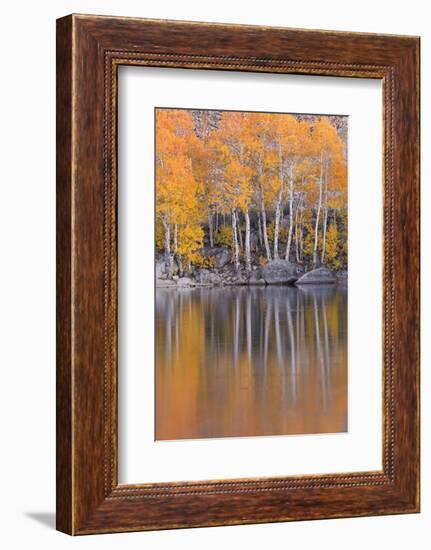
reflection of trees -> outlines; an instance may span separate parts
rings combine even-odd
[[[157,437],[161,439],[344,431],[346,427],[347,407],[347,298],[345,290],[330,287],[296,289],[276,286],[260,288],[237,287],[218,289],[200,289],[177,291],[158,289],[156,299],[156,345]]]

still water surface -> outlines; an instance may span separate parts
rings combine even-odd
[[[293,288],[289,287],[232,287],[228,288],[172,289],[156,289],[156,439],[161,440],[246,436],[343,432],[347,430],[347,289],[342,287]]]

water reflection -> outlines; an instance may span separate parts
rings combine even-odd
[[[171,439],[342,432],[347,430],[347,289],[336,287],[319,287],[299,289],[287,287],[233,287],[226,288],[178,290],[156,289],[156,440]]]

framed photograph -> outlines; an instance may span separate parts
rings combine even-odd
[[[57,528],[69,535],[419,512],[419,37],[75,15],[57,20]]]

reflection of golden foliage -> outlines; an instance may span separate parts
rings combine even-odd
[[[267,259],[263,256],[259,256],[258,259],[258,263],[260,267],[264,267],[267,263]]]
[[[190,302],[190,308],[175,308],[175,325],[178,331],[175,349],[166,350],[168,354],[165,358],[162,352],[158,357],[158,364],[169,363],[169,369],[157,368],[156,373],[156,399],[157,431],[156,435],[158,439],[166,438],[165,430],[174,419],[177,428],[182,432],[186,432],[190,423],[190,419],[199,415],[196,406],[199,387],[199,367],[205,354],[204,322],[197,303]],[[156,341],[157,346],[172,339],[172,329],[174,323],[157,324]],[[187,362],[187,370],[184,369],[185,357]],[[186,395],[188,400],[183,400]]]
[[[263,294],[260,290],[238,289],[231,291],[203,293],[160,292],[157,313],[156,348],[156,438],[163,439],[330,432],[337,432],[346,430],[347,404],[347,309],[346,296],[336,292],[326,296],[315,293],[292,292],[273,287]],[[265,368],[265,378],[257,365]]]

